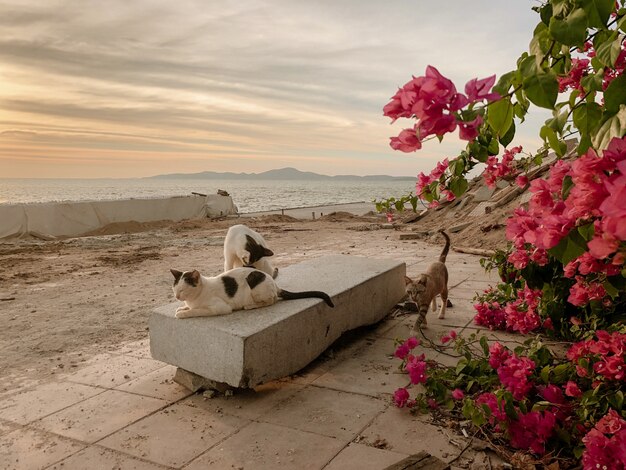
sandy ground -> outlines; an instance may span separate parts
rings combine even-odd
[[[182,270],[197,269],[207,275],[216,275],[223,270],[222,241],[229,226],[243,222],[262,233],[276,254],[274,261],[279,268],[309,258],[332,253],[361,254],[382,252],[401,243],[395,230],[381,229],[381,216],[355,216],[345,213],[336,213],[314,220],[297,220],[288,216],[274,215],[242,219],[184,221],[179,223],[132,224],[108,227],[91,236],[55,241],[21,240],[0,242],[0,351],[0,393],[58,373],[69,371],[94,355],[109,350],[122,342],[146,338],[147,322],[153,308],[175,300],[171,290],[172,278],[169,268]],[[137,233],[113,233],[122,230]]]

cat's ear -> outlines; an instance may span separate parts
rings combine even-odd
[[[405,285],[409,285],[413,283],[413,282],[409,277],[405,275],[404,277]]]
[[[274,255],[274,252],[268,248],[262,247],[263,251],[263,257],[269,257]]]
[[[175,279],[175,284],[179,281],[183,273],[183,272],[174,269],[170,269],[170,271],[174,277]]]
[[[417,284],[425,286],[427,285],[428,280],[425,276],[421,276],[417,281],[416,280]]]
[[[200,274],[199,271],[195,270],[193,270],[190,275],[191,284],[195,286],[199,283],[200,278]]]

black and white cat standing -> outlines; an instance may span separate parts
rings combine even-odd
[[[242,224],[230,227],[225,238],[224,245],[224,271],[228,271],[234,268],[243,267],[253,267],[268,274],[274,278],[276,278],[278,271],[267,258],[274,255],[273,251],[268,248],[267,244],[262,235]]]

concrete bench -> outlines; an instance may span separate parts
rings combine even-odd
[[[212,381],[236,387],[247,388],[295,373],[311,362],[346,331],[380,321],[404,295],[404,278],[406,267],[403,262],[339,255],[313,259],[281,269],[277,281],[280,287],[290,291],[319,290],[329,293],[336,307],[331,309],[320,299],[283,300],[272,306],[215,317],[176,319],[174,315],[178,303],[156,308],[149,323],[151,353],[153,358],[168,363]]]

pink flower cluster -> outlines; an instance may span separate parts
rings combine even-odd
[[[538,312],[538,307],[543,293],[539,290],[530,289],[526,286],[517,292],[517,298],[503,305],[497,301],[477,303],[473,306],[477,313],[474,318],[474,322],[478,325],[485,326],[493,330],[498,329],[502,330],[515,331],[526,334],[537,329],[542,326],[542,321]]]
[[[535,370],[535,362],[526,357],[519,357],[514,354],[508,358],[496,369],[499,378],[504,387],[511,392],[516,400],[521,400],[528,394],[533,387],[533,385],[529,378]]]
[[[398,90],[391,100],[383,109],[384,115],[390,117],[393,122],[399,118],[414,118],[418,121],[413,128],[405,129],[396,137],[392,137],[390,144],[393,149],[408,152],[416,151],[421,148],[423,140],[429,136],[440,136],[453,131],[460,125],[460,138],[467,140],[473,140],[478,134],[477,128],[482,124],[482,118],[479,114],[471,121],[463,121],[460,117],[459,111],[470,104],[485,100],[490,101],[499,99],[499,95],[490,91],[495,82],[495,75],[481,80],[475,79],[469,81],[465,87],[465,94],[458,93],[452,81],[445,77],[434,67],[428,66],[424,76],[415,77]]]
[[[572,65],[568,75],[557,77],[559,85],[559,92],[563,92],[569,89],[574,89],[579,91],[580,96],[584,96],[585,92],[581,82],[584,77],[593,72],[591,64],[591,59],[597,55],[591,42],[587,42],[581,52],[586,54],[587,58],[572,58]],[[623,74],[626,67],[626,44],[622,42],[620,51],[613,67],[605,67],[603,71],[603,91],[607,88],[614,79]]]
[[[519,174],[519,170],[515,169],[514,162],[515,155],[519,154],[522,150],[522,146],[516,146],[509,150],[504,151],[501,162],[496,156],[488,156],[486,168],[483,173],[483,178],[487,186],[494,189],[497,180],[509,176],[515,176]],[[520,180],[520,183],[525,183],[525,180]]]
[[[626,353],[626,334],[617,332],[609,333],[603,330],[598,330],[595,334],[597,339],[591,339],[573,344],[569,349],[567,353],[567,358],[574,363],[579,377],[591,377],[595,374],[596,378],[613,381],[626,382],[626,365],[624,361],[624,356]],[[581,359],[586,360],[581,363]]]
[[[626,138],[614,138],[600,158],[592,149],[571,164],[560,160],[553,166],[547,179],[537,179],[531,182],[532,195],[528,210],[518,207],[507,223],[506,236],[513,242],[515,250],[508,259],[520,270],[531,260],[540,264],[547,262],[545,251],[555,247],[574,228],[593,223],[594,234],[588,245],[588,252],[565,266],[565,275],[571,277],[580,274],[570,292],[568,302],[578,306],[584,305],[590,301],[603,299],[606,293],[601,284],[595,282],[599,273],[609,276],[619,273],[624,263],[624,255],[618,252],[622,242],[626,240]],[[563,183],[566,176],[571,179],[572,186],[566,198],[562,199]]]
[[[527,413],[518,413],[517,420],[510,422],[508,429],[511,445],[517,448],[524,449],[530,449],[535,453],[541,455],[545,452],[545,443],[554,433],[557,420],[555,415],[552,411],[546,410],[544,411],[531,411]]]
[[[398,346],[393,355],[404,361],[404,368],[408,373],[410,378],[411,384],[417,384],[426,382],[426,372],[427,366],[424,353],[418,356],[411,354],[411,351],[420,345],[420,341],[414,337],[410,337]],[[405,386],[396,390],[394,394],[394,404],[399,407],[414,407],[415,401],[410,399],[409,392]]]
[[[581,59],[576,58],[572,58],[572,65],[568,75],[557,77],[559,85],[559,92],[562,93],[569,89],[574,89],[579,90],[580,96],[584,96],[585,92],[581,84],[581,80],[589,74],[590,60],[585,58]]]
[[[583,439],[585,446],[585,450],[582,457],[583,469],[626,469],[626,421],[614,410],[612,409],[596,423],[595,427],[588,432]]]
[[[429,175],[426,175],[422,172],[418,175],[416,185],[416,196],[422,194],[423,190],[428,186],[435,181],[439,181],[444,174],[448,168],[449,162],[447,158],[442,161],[437,163],[437,166],[433,169]]]

